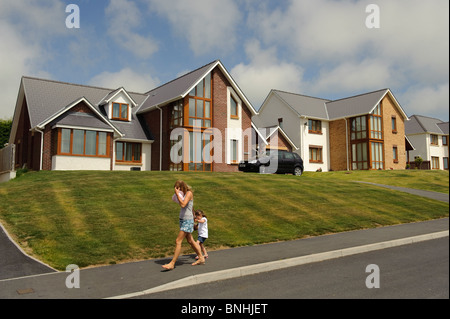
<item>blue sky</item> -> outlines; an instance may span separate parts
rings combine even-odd
[[[144,92],[219,58],[257,110],[272,88],[329,99],[337,99],[389,87],[408,115],[419,114],[449,121],[449,2],[445,0],[338,0],[134,0],[0,0],[0,38],[3,44],[0,48],[0,89],[5,99],[0,106],[0,118],[12,118],[21,76],[33,76],[61,81],[112,88],[123,86],[129,91]],[[67,4],[78,4],[80,11],[80,28],[66,29]],[[380,8],[380,28],[368,29],[365,23],[368,16],[366,6],[374,3]]]

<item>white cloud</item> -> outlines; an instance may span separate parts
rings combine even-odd
[[[235,66],[230,72],[254,107],[258,109],[271,89],[278,89],[295,92],[299,92],[302,87],[303,69],[297,65],[279,61],[276,56],[276,48],[270,48],[266,50],[261,49],[259,41],[253,40],[246,45],[246,52],[248,57],[251,62],[247,64],[242,63]]]
[[[302,66],[309,79],[304,79],[303,87],[310,90],[301,93],[322,96],[340,92],[341,96],[358,91],[363,92],[367,90],[390,87],[397,94],[407,101],[400,101],[407,111],[410,106],[416,110],[417,101],[425,99],[434,101],[428,109],[421,108],[423,113],[429,110],[438,110],[448,118],[449,36],[449,2],[445,0],[432,0],[428,1],[414,0],[380,0],[376,1],[332,0],[289,0],[285,7],[271,8],[268,4],[256,6],[256,9],[249,13],[248,26],[255,32],[262,43],[267,46],[276,46],[285,59]],[[380,9],[380,20],[381,24],[379,29],[368,29],[364,23],[368,15],[365,10],[367,5],[375,2]],[[422,99],[413,93],[418,88],[429,88],[417,90],[423,95]]]
[[[215,49],[230,52],[235,48],[239,23],[242,17],[242,15],[234,1],[212,0],[167,0],[163,1],[157,0],[143,0],[149,4],[149,9],[156,12],[169,21],[176,34],[187,39],[191,49],[196,55],[200,55],[208,53]]]
[[[435,87],[431,86],[417,87],[412,87],[406,92],[397,97],[404,108],[406,104],[408,116],[415,115],[424,115],[438,118],[444,121],[448,121],[449,82]],[[447,109],[447,117],[443,117],[442,110],[443,108]]]
[[[3,102],[0,106],[0,118],[12,118],[14,111],[21,77],[25,75],[32,76],[49,77],[49,72],[43,71],[42,66],[52,55],[44,51],[44,47],[47,41],[52,37],[64,35],[66,31],[65,22],[65,13],[63,4],[58,0],[44,0],[39,3],[26,1],[6,0],[0,2],[0,38],[3,44],[0,48],[0,85]]]
[[[359,63],[351,62],[344,62],[332,69],[324,68],[321,70],[318,78],[309,82],[308,87],[311,94],[330,94],[346,92],[358,93],[372,91],[383,88],[388,88],[393,86],[398,83],[396,74],[384,62],[377,59],[366,59]]]
[[[136,31],[143,22],[143,17],[138,7],[134,2],[126,0],[111,0],[105,11],[108,24],[108,33],[119,46],[128,51],[141,58],[148,58],[158,50],[158,43],[151,35],[143,36]]]
[[[144,93],[154,88],[160,84],[160,80],[142,72],[136,72],[129,68],[125,68],[117,72],[103,72],[93,77],[89,82],[90,85],[114,89],[116,89],[120,87],[124,87],[127,91],[133,92]]]

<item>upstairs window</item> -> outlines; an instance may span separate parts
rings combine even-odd
[[[113,103],[112,109],[113,107],[112,118],[113,120],[128,121],[129,109],[129,105],[124,103]]]
[[[308,127],[309,133],[320,134],[322,133],[321,121],[317,120],[313,120],[309,119],[308,122]]]
[[[185,126],[190,126],[194,127],[207,128],[212,127],[212,109],[211,86],[211,75],[210,73],[205,76],[205,78],[199,82],[197,86],[193,88],[189,94],[187,106],[185,110],[185,121],[184,119]]]
[[[437,146],[438,144],[438,135],[431,134],[431,145]]]
[[[378,104],[377,106],[371,114],[370,117],[370,138],[375,139],[381,139],[383,138],[382,133],[382,113],[381,104]]]

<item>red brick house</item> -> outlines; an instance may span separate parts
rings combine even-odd
[[[146,93],[128,92],[125,88],[110,89],[25,77],[21,80],[9,143],[16,145],[16,166],[39,170],[172,170],[197,171],[237,171],[237,163],[251,152],[253,130],[251,118],[257,113],[220,61],[216,60]]]

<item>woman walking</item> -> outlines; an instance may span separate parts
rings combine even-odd
[[[181,208],[179,218],[180,230],[176,239],[176,243],[175,250],[173,258],[170,263],[163,265],[162,267],[167,270],[171,270],[175,268],[175,264],[181,252],[181,248],[184,237],[194,250],[198,256],[200,256],[198,260],[192,264],[194,266],[204,264],[205,260],[201,253],[200,248],[192,237],[192,233],[194,229],[193,202],[193,194],[192,189],[183,181],[179,180],[174,184],[174,189],[175,195]]]

